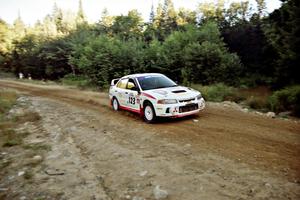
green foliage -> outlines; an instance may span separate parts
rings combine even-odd
[[[93,24],[87,24],[81,0],[79,0],[79,8],[77,13],[68,12],[59,8],[54,4],[53,12],[37,23],[32,27],[25,26],[19,14],[12,27],[0,19],[0,69],[9,69],[16,74],[22,72],[26,77],[30,76],[35,79],[49,79],[53,80],[62,79],[64,83],[78,85],[82,87],[91,84],[102,87],[108,85],[111,79],[131,73],[152,72],[158,72],[163,73],[180,83],[188,84],[195,83],[207,85],[221,82],[230,85],[239,85],[254,86],[263,84],[281,87],[286,85],[298,83],[297,68],[299,61],[299,38],[298,34],[299,4],[294,0],[286,0],[280,9],[276,10],[269,16],[265,16],[265,0],[257,0],[257,11],[253,12],[248,2],[233,2],[227,6],[223,0],[212,3],[202,3],[194,10],[189,10],[182,8],[176,11],[172,0],[165,0],[157,6],[157,10],[151,9],[150,21],[145,24],[137,10],[130,10],[127,15],[110,16],[107,10],[103,10],[100,22]],[[78,76],[79,78],[69,76],[65,77],[68,73]]]
[[[4,129],[1,134],[2,134],[3,140],[2,146],[5,147],[10,147],[23,144],[23,139],[28,136],[29,133],[27,132],[18,133],[12,129]]]
[[[81,89],[87,88],[92,86],[91,80],[88,78],[82,75],[78,75],[68,74],[61,79],[60,80],[64,85],[68,85],[75,86],[79,88],[83,88]]]
[[[8,139],[8,140],[4,142],[3,147],[10,147],[18,145],[22,143],[22,140],[14,138],[12,139]]]
[[[292,111],[294,115],[299,116],[300,116],[300,85],[295,85],[297,86],[291,86],[275,92],[273,94],[269,99],[269,101],[270,109],[274,111],[275,112],[279,112],[288,110]]]
[[[39,52],[37,54],[39,61],[44,67],[42,68],[44,75],[45,78],[50,79],[57,79],[62,77],[66,74],[72,72],[72,68],[71,67],[68,63],[68,57],[71,51],[71,45],[66,40],[62,39],[57,39],[59,40],[48,41],[42,44],[44,45],[39,48]],[[33,76],[35,75],[34,73]]]
[[[166,68],[167,64],[167,58],[165,54],[163,45],[157,40],[154,40],[150,42],[150,43],[143,51],[143,56],[144,64],[140,67],[140,71],[143,72],[158,72],[165,73],[167,72]]]
[[[127,40],[130,38],[137,38],[141,36],[142,32],[141,26],[142,24],[142,20],[141,15],[136,11],[138,10],[133,10],[129,11],[127,16],[122,16],[124,15],[118,16],[116,17],[112,26],[111,27],[112,32],[123,39]]]
[[[183,59],[180,59],[185,63],[181,65],[184,67],[182,72],[186,81],[190,82],[206,84],[211,84],[219,82],[223,82],[232,85],[237,84],[237,79],[239,76],[241,70],[241,66],[240,61],[237,55],[229,53],[225,47],[225,45],[221,39],[219,31],[215,23],[209,22],[201,27],[200,30],[196,30],[196,33],[189,34],[191,38],[195,38],[189,43],[184,41],[183,43],[187,44],[184,48]],[[183,38],[190,38],[188,36]]]
[[[192,85],[192,87],[200,91],[205,100],[209,101],[218,102],[223,102],[221,101],[236,99],[237,91],[238,90],[234,88],[226,85],[222,83],[220,83],[216,84],[207,86],[197,85]]]
[[[241,72],[241,79],[244,79],[244,84],[251,86],[266,84],[272,84],[274,77],[274,49],[268,44],[267,39],[263,33],[262,28],[260,24],[253,21],[254,22],[247,22],[223,29],[224,40],[228,45],[229,50],[237,53],[241,60],[244,65]]]
[[[251,97],[247,98],[245,103],[251,108],[253,109],[260,110],[264,110],[268,108],[268,103],[267,99],[255,96],[249,96]]]
[[[105,36],[100,36],[93,38],[88,42],[84,48],[75,48],[73,54],[79,57],[71,59],[72,65],[77,66],[80,71],[81,71],[90,78],[92,83],[99,86],[103,86],[109,84],[110,80],[115,77],[119,77],[131,73],[139,72],[142,66],[143,56],[143,44],[140,40],[132,39],[126,42],[116,38],[112,38]]]
[[[37,153],[37,152],[44,151],[50,151],[52,149],[50,145],[40,143],[37,143],[33,144],[27,144],[23,145],[24,150],[25,149],[29,149],[32,150]]]
[[[11,45],[12,40],[11,35],[11,31],[8,24],[6,22],[1,19],[0,20],[0,55],[3,56],[7,53],[9,52]],[[1,66],[4,63],[1,58],[0,63]]]
[[[281,87],[286,85],[299,84],[300,82],[299,75],[298,75],[300,59],[300,52],[299,48],[300,44],[299,28],[300,12],[300,5],[298,0],[287,0],[282,3],[281,8],[276,10],[272,13],[270,15],[264,28],[265,33],[270,43],[274,48],[276,53],[275,62],[275,78],[276,86]]]
[[[0,123],[3,119],[3,118],[7,111],[9,111],[16,102],[17,96],[18,95],[14,92],[10,91],[0,90]]]

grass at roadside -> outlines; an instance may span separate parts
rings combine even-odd
[[[193,88],[197,90],[201,91],[202,96],[208,101],[216,102],[229,101],[240,102],[246,99],[246,96],[243,94],[239,93],[238,89],[230,86],[228,86],[222,83],[217,83],[219,84],[208,85],[210,86],[204,86],[197,84],[193,84],[192,87]]]
[[[12,106],[16,103],[17,95],[15,92],[11,91],[0,90],[0,124],[4,119],[4,117],[5,115]]]
[[[63,85],[72,86],[73,86],[80,89],[84,89],[93,90],[91,91],[99,90],[99,87],[98,87],[91,82],[88,78],[82,75],[80,75],[76,76],[72,74],[67,74],[69,75],[64,76],[64,78],[60,79],[60,81]]]
[[[269,103],[270,109],[271,109],[276,112],[280,112],[284,111],[289,110],[296,116],[300,117],[300,85],[294,85],[296,86],[287,87],[278,91],[274,92],[269,98]]]
[[[24,160],[27,156],[31,157],[35,155],[43,155],[44,152],[51,150],[51,146],[49,145],[40,143],[36,144],[26,144],[24,139],[32,133],[25,131],[16,131],[16,129],[26,122],[38,122],[41,118],[39,114],[35,112],[29,111],[24,112],[20,115],[14,115],[9,112],[17,102],[17,95],[15,92],[6,90],[0,90],[0,116],[1,114],[0,123],[0,152],[13,152],[14,155],[18,154],[23,156],[22,157]],[[0,155],[0,174],[5,173],[6,170],[9,170],[8,166],[9,166],[13,163],[23,163],[22,159],[20,160],[13,158],[9,156],[4,157]],[[34,161],[26,165],[34,166],[38,165],[41,161],[40,159],[39,162]],[[31,179],[31,175],[29,171],[24,177],[26,179]],[[7,117],[9,113],[10,117]]]
[[[206,86],[195,84],[191,87],[200,91],[201,91],[202,95],[207,101],[218,102],[227,101],[231,101],[242,104],[248,108],[258,110],[264,112],[273,111],[277,113],[285,111],[289,111],[296,116],[300,116],[300,85],[292,86],[276,91],[272,92],[268,87],[244,88],[236,88],[220,83],[212,85]]]
[[[268,100],[271,93],[270,89],[266,88],[267,87],[249,88],[236,88],[220,83],[216,84],[207,86],[197,85],[192,85],[192,87],[200,91],[201,91],[203,97],[208,101],[217,102],[228,101],[232,101],[238,103],[240,103],[247,107],[251,109],[259,110],[265,112],[269,110],[269,104]]]
[[[14,117],[15,118],[11,119],[6,118],[6,114],[7,115],[9,110],[16,104],[17,99],[17,95],[15,92],[11,91],[4,90],[0,90],[0,124],[1,132],[0,130],[1,135],[0,136],[1,140],[0,145],[3,147],[10,147],[23,144],[23,138],[25,138],[28,134],[27,132],[19,133],[17,133],[14,129],[20,121],[22,121],[27,118],[22,118],[22,116],[18,116],[18,118]]]
[[[253,88],[244,88],[246,87],[238,88],[228,86],[222,83],[205,86],[198,84],[192,84],[191,88],[201,91],[202,95],[206,101],[218,102],[227,101],[232,101],[237,103],[241,103],[245,107],[263,112],[272,111],[276,113],[288,111],[294,115],[300,117],[300,107],[299,109],[300,101],[300,86],[298,85],[285,88],[278,91],[271,91],[267,86],[261,86]],[[58,82],[48,81],[47,82],[34,80],[20,80],[23,82],[28,82],[36,84],[51,84],[62,84],[67,86],[71,86],[82,90],[86,90],[106,92],[108,91],[108,85],[104,87],[100,88],[91,83],[91,81],[86,77],[81,75],[75,76],[71,74],[68,74]],[[6,104],[6,102],[0,102],[0,110],[10,106]],[[0,119],[4,117],[0,112]]]
[[[50,145],[37,143],[38,144],[29,144],[23,145],[24,150],[25,149],[29,149],[32,150],[36,152],[36,151],[40,151],[44,150],[49,151],[51,150],[51,146]]]
[[[40,134],[34,131],[40,124],[41,118],[39,114],[25,106],[28,104],[18,105],[17,100],[18,96],[14,91],[0,90],[0,115],[1,113],[0,125],[0,180],[2,180],[1,185],[4,188],[18,188],[22,187],[24,191],[23,185],[31,185],[36,183],[36,174],[44,169],[43,163],[46,152],[51,151],[51,146],[45,142],[31,143],[31,137],[35,138],[34,134]],[[0,194],[0,199],[4,198],[7,193],[5,191]],[[8,177],[15,177],[15,181],[9,181]],[[29,122],[29,126],[25,125]],[[17,178],[15,173],[18,174]]]

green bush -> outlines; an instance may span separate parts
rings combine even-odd
[[[4,114],[16,103],[17,95],[15,92],[10,91],[0,90],[0,123],[3,118]]]
[[[244,97],[240,95],[239,94],[236,88],[231,87],[226,85],[222,83],[220,83],[216,84],[207,86],[196,85],[192,85],[192,87],[200,91],[201,91],[202,96],[208,101],[220,102],[225,101],[233,101],[238,102],[244,99]]]
[[[275,112],[287,111],[288,110],[292,111],[294,115],[299,116],[300,116],[300,85],[295,85],[297,86],[291,86],[275,92],[272,94],[268,100],[269,104],[271,110]]]
[[[249,96],[251,97],[247,98],[245,102],[250,108],[260,110],[266,110],[268,107],[268,101],[264,98],[259,97],[255,96]]]
[[[87,77],[80,75],[76,75],[78,76],[71,74],[67,74],[69,75],[63,76],[65,77],[61,79],[61,82],[65,85],[69,85],[78,87],[82,89],[89,87],[93,86],[92,85],[91,81]]]

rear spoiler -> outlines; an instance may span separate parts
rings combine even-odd
[[[118,79],[113,79],[111,82],[111,86],[113,86],[120,80]]]

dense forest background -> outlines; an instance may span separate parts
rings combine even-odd
[[[80,0],[78,13],[63,10],[54,4],[52,13],[46,16],[43,21],[37,21],[34,26],[25,26],[20,15],[11,26],[0,18],[0,62],[1,70],[10,71],[16,74],[20,72],[35,79],[56,80],[65,77],[78,77],[83,78],[100,87],[109,84],[110,80],[130,73],[157,72],[163,73],[181,83],[187,84],[196,83],[207,85],[221,82],[228,85],[253,87],[259,85],[267,85],[278,89],[286,86],[298,84],[300,80],[297,68],[299,61],[299,8],[299,0],[282,0],[282,6],[270,14],[266,13],[266,5],[264,0],[256,0],[256,4],[253,8],[248,1],[236,2],[226,5],[224,0],[220,0],[213,3],[199,3],[198,7],[193,10],[182,8],[175,10],[172,0],[167,0],[152,8],[147,22],[144,22],[137,10],[130,10],[127,15],[111,16],[106,9],[102,11],[100,21],[92,24],[88,23]]]

